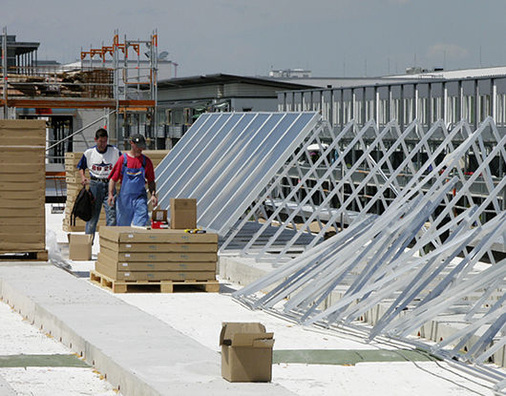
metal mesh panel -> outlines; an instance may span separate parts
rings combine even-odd
[[[198,220],[199,225],[224,235],[244,212],[268,182],[284,164],[295,148],[316,125],[318,118],[316,113],[223,113],[205,114],[191,127],[189,131],[157,168],[156,173],[161,208],[170,209],[170,198],[185,197],[197,198],[199,207]]]

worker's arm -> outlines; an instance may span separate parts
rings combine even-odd
[[[116,180],[115,182],[112,178],[109,180],[108,191],[108,199],[107,201],[109,206],[113,206],[115,197],[114,193],[116,184]]]
[[[158,201],[156,193],[156,182],[154,181],[149,181],[148,184],[148,189],[150,193],[151,197],[151,201],[154,209],[157,206],[158,202]]]
[[[84,152],[77,166],[78,170],[81,177],[81,184],[84,186],[89,183],[89,179],[85,177],[85,172],[88,167],[86,155],[85,156]]]
[[[81,177],[81,183],[84,187],[87,184],[89,184],[89,180],[85,175],[85,170],[83,169],[79,169],[79,173]]]

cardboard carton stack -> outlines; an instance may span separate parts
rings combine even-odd
[[[47,252],[45,248],[45,150],[46,126],[44,120],[0,120],[0,181],[0,253],[31,253],[41,260],[47,260]]]
[[[92,280],[99,281],[104,286],[108,286],[115,292],[126,292],[131,284],[140,285],[157,283],[161,285],[161,291],[172,292],[174,285],[187,284],[204,285],[206,291],[219,291],[219,285],[216,279],[217,251],[218,235],[213,233],[197,234],[190,234],[181,230],[161,229],[147,229],[131,227],[101,227],[100,232],[100,252],[95,267],[91,275]]]
[[[65,169],[66,173],[67,195],[65,211],[65,215],[63,221],[63,225],[62,229],[67,232],[84,232],[86,223],[82,220],[78,218],[76,220],[75,226],[71,225],[71,215],[75,200],[79,192],[82,188],[81,179],[77,166],[83,154],[82,152],[67,152],[65,155]],[[102,208],[98,224],[99,227],[106,224],[105,210]],[[89,179],[89,173],[87,169],[85,173]]]

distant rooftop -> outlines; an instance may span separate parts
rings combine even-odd
[[[406,74],[390,76],[385,78],[399,78],[422,79],[426,78],[431,79],[455,79],[468,78],[485,77],[502,76],[506,75],[506,66],[498,66],[494,67],[477,68],[454,70],[445,70],[441,68],[437,68],[429,70],[418,67],[409,68],[406,70]]]

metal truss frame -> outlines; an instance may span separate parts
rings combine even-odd
[[[239,236],[246,238],[239,247],[239,255],[252,257],[259,261],[269,260],[280,264],[292,258],[293,254],[314,247],[326,238],[348,226],[360,215],[382,213],[404,190],[409,192],[407,199],[436,187],[452,176],[459,178],[456,186],[443,200],[444,215],[453,218],[465,208],[476,204],[477,196],[471,187],[478,184],[482,190],[480,200],[489,199],[490,207],[477,219],[478,223],[504,209],[505,193],[496,189],[498,181],[493,178],[489,161],[481,167],[487,157],[492,160],[491,148],[485,145],[483,137],[496,139],[495,155],[505,158],[500,135],[491,118],[484,121],[475,132],[464,120],[449,131],[441,120],[426,131],[416,120],[403,130],[393,121],[380,130],[373,119],[361,128],[351,121],[339,133],[335,131],[315,113],[212,113],[202,115],[156,170],[161,208],[170,209],[170,198],[193,197],[198,199],[198,225],[219,233],[223,239],[220,250],[237,249]],[[466,175],[460,165],[469,154],[473,154],[479,168],[471,175]],[[297,124],[303,116],[311,119]]]
[[[370,171],[362,182],[368,177],[379,185],[375,199],[363,205],[349,227],[290,261],[263,278],[236,292],[233,297],[253,308],[273,310],[304,325],[316,325],[328,327],[351,326],[367,332],[370,339],[386,336],[413,342],[413,335],[423,335],[431,325],[449,319],[459,325],[452,334],[436,340],[434,346],[421,342],[422,347],[441,357],[470,362],[491,373],[496,382],[496,390],[501,391],[506,387],[505,372],[492,370],[484,364],[494,361],[503,366],[506,352],[506,318],[505,297],[506,259],[497,262],[492,251],[495,243],[506,245],[506,213],[504,205],[506,178],[494,178],[491,171],[491,161],[506,161],[506,137],[499,134],[492,119],[487,119],[474,131],[463,121],[449,132],[439,123],[425,133],[415,122],[402,133],[392,124],[380,131],[368,127],[358,131],[357,140],[369,133],[367,146],[359,160],[370,165]],[[386,160],[397,146],[407,150],[406,137],[416,133],[416,143],[396,169]],[[404,184],[398,183],[400,172],[422,148],[426,150],[426,159],[418,169],[414,168],[410,177]],[[368,213],[371,206],[382,201],[381,193],[394,186],[396,195],[381,215]],[[473,174],[465,174],[460,165],[469,152],[475,153],[477,166]],[[389,148],[382,145],[387,130],[396,131],[398,138]],[[371,159],[371,145],[385,148],[383,158]],[[477,201],[475,189],[477,179],[482,180],[486,193]],[[340,188],[343,179],[354,180],[352,166],[335,185]],[[483,136],[496,138],[497,144],[486,149]],[[437,133],[441,136],[436,146],[427,144]],[[349,207],[349,202],[355,198],[351,194],[341,207]],[[339,210],[332,215],[338,219],[344,209]],[[467,205],[462,209],[461,201],[465,196]],[[353,192],[358,193],[362,187],[360,182]]]
[[[399,198],[382,216],[370,216],[357,219],[349,228],[296,258],[265,277],[234,293],[234,297],[252,308],[271,310],[302,324],[330,327],[350,326],[366,331],[371,340],[382,335],[412,342],[412,335],[427,333],[437,322],[451,320],[459,325],[451,336],[439,339],[435,345],[424,344],[425,348],[437,356],[465,361],[479,365],[503,358],[506,344],[504,294],[506,274],[506,259],[494,264],[484,264],[480,261],[485,257],[496,237],[506,234],[506,211],[481,226],[476,224],[481,210],[475,205],[444,225],[435,223],[423,226],[458,180],[455,177],[433,193],[404,202]],[[433,242],[449,231],[449,236],[436,247]],[[268,288],[273,290],[264,294],[259,292]],[[468,249],[473,240],[476,246]]]
[[[488,118],[474,130],[465,120],[448,130],[441,120],[426,130],[415,120],[402,131],[394,120],[379,130],[373,119],[361,128],[351,121],[340,131],[335,131],[315,113],[224,113],[203,115],[156,169],[161,207],[169,209],[169,198],[196,197],[199,204],[198,225],[219,233],[222,238],[221,251],[238,246],[234,241],[252,224],[256,225],[241,247],[240,254],[264,261],[272,260],[278,269],[234,294],[236,299],[254,308],[273,310],[306,325],[349,326],[365,330],[371,340],[382,335],[408,341],[419,332],[424,334],[428,326],[449,315],[459,323],[459,329],[432,345],[422,344],[434,354],[480,365],[506,355],[506,311],[503,306],[506,260],[497,261],[493,248],[506,245],[506,179],[494,176],[493,162],[506,163],[506,136],[501,136],[492,119]],[[499,391],[506,386],[503,373],[493,373]],[[473,158],[473,173],[467,173],[463,166]],[[269,287],[273,289],[267,294],[259,293]]]
[[[488,118],[475,132],[463,121],[449,132],[440,121],[426,132],[416,120],[403,131],[393,121],[379,131],[373,120],[359,130],[354,122],[350,123],[336,136],[326,126],[319,131],[322,135],[331,137],[330,144],[324,146],[321,142],[322,136],[312,136],[268,185],[251,208],[251,213],[269,214],[262,225],[243,248],[242,255],[252,255],[258,260],[286,261],[302,234],[310,232],[311,226],[315,221],[318,226],[315,236],[304,248],[311,248],[322,241],[330,230],[339,231],[359,214],[372,214],[385,210],[393,199],[404,190],[412,191],[408,198],[439,185],[451,175],[457,176],[459,180],[454,190],[444,198],[445,214],[453,218],[457,212],[453,209],[461,199],[468,205],[474,205],[476,199],[469,187],[479,179],[485,190],[484,195],[492,198],[490,203],[496,213],[501,211],[504,203],[499,202],[498,192],[494,190],[498,182],[493,180],[488,163],[481,167],[486,157],[493,158],[484,146],[482,135],[491,133],[498,141],[493,154],[504,157],[504,147],[500,145],[501,138],[492,120]],[[480,166],[472,175],[465,175],[460,164],[469,152],[482,153],[475,158]],[[313,162],[307,152],[307,147],[316,143],[325,148],[319,159]],[[263,238],[263,234],[274,224],[280,226],[259,250],[254,245]],[[222,247],[224,250],[250,218],[243,217]],[[287,228],[296,229],[291,239],[283,242],[281,248],[276,249],[276,244]],[[347,163],[353,151],[361,150],[362,154],[354,160],[353,164]],[[287,179],[298,181],[290,184],[288,190],[284,195],[282,182]],[[427,159],[417,167],[413,162],[423,154]],[[403,160],[395,165],[392,159],[398,153],[402,154]],[[379,158],[372,158],[378,152],[383,153]],[[422,179],[426,180],[425,184],[419,184]],[[300,224],[295,226],[296,218]],[[274,258],[272,252],[278,253]],[[418,182],[418,190],[414,187]]]

